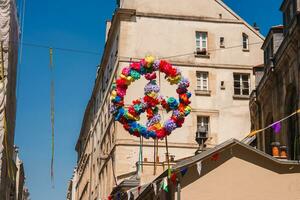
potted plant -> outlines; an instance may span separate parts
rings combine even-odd
[[[275,157],[280,157],[279,150],[280,143],[278,142],[273,142],[271,143],[272,149],[272,156]]]

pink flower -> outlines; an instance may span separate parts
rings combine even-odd
[[[130,73],[130,68],[126,67],[122,69],[122,73],[123,75],[128,76]]]
[[[147,73],[145,76],[146,79],[148,80],[152,80],[156,79],[156,73],[154,72],[150,73]]]

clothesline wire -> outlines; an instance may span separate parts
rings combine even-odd
[[[38,43],[34,43],[22,42],[23,41],[19,42],[18,43],[25,46],[29,46],[31,47],[48,49],[51,48],[54,50],[57,50],[69,52],[86,54],[95,55],[99,55],[97,56],[103,55],[99,52],[86,50],[82,49],[70,48],[59,47],[51,45],[42,44]],[[162,57],[158,58],[161,59],[168,59],[177,57],[181,57],[195,54],[195,51],[192,52],[184,53],[173,55]],[[243,46],[243,44],[241,45],[235,45],[227,47],[221,48],[212,49],[208,49],[208,54],[209,52],[220,51],[230,49],[238,48]],[[259,42],[249,43],[248,46],[261,44],[264,42],[262,41]],[[138,59],[140,58],[136,58],[130,57],[120,56],[120,58],[127,58]],[[17,43],[17,42],[11,41],[9,42],[16,43]]]
[[[92,51],[84,50],[80,49],[66,48],[58,47],[47,45],[42,44],[30,43],[23,42],[24,47],[25,46],[29,46],[39,48],[43,48],[47,49],[51,48],[55,50],[65,51],[68,52],[79,53],[95,55],[101,55],[100,53]]]

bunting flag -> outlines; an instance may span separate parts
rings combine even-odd
[[[201,161],[197,162],[196,166],[197,164],[197,169],[199,176],[201,175],[202,167],[202,161]]]
[[[129,190],[127,192],[127,199],[130,200],[131,196],[131,194]]]
[[[211,158],[212,161],[216,161],[219,160],[219,153],[215,153]]]
[[[180,170],[181,174],[182,177],[187,173],[188,169],[186,166],[185,168],[184,168]]]
[[[155,196],[156,194],[157,196],[157,187],[156,183],[152,183],[153,188]]]
[[[51,176],[52,186],[54,189],[54,125],[55,119],[54,121],[55,109],[55,91],[54,78],[54,74],[53,69],[54,71],[53,58],[53,49],[51,48],[49,49],[50,61],[50,69],[51,77],[50,102],[50,107],[51,125],[51,137],[52,135],[51,144],[51,153],[52,151],[51,160]]]
[[[141,190],[141,186],[138,186],[138,195],[140,195]]]
[[[171,176],[172,170],[170,166],[168,166],[168,178],[172,177]]]
[[[117,194],[117,200],[121,200],[121,193],[119,191]]]
[[[167,177],[163,178],[163,179],[161,183],[161,189],[162,189],[166,192],[168,192],[169,191],[168,186],[168,178]]]
[[[277,122],[273,124],[272,127],[275,133],[279,133],[281,130],[281,122]]]
[[[177,181],[177,177],[176,173],[172,173],[171,177],[170,178],[171,181],[175,186]]]

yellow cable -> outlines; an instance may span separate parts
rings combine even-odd
[[[287,116],[283,118],[282,119],[275,122],[271,124],[266,127],[261,129],[255,130],[249,133],[245,138],[254,136],[255,135],[256,135],[261,132],[272,127],[274,124],[279,123],[286,120],[299,113],[300,113],[300,109],[298,109],[298,110]]]

